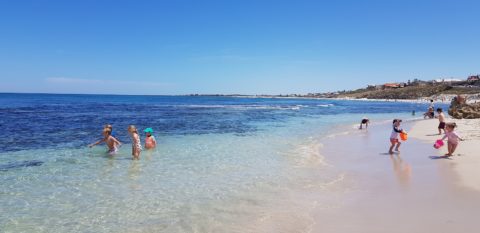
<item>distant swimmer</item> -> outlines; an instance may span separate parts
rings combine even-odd
[[[370,122],[370,120],[368,118],[364,117],[361,121],[359,128],[360,129],[364,128],[363,127],[363,125],[365,125],[365,129],[366,127],[367,129]]]
[[[102,133],[104,137],[105,138],[101,139],[94,143],[88,146],[90,147],[90,148],[101,143],[105,142],[108,148],[108,149],[107,153],[110,155],[115,155],[118,151],[118,147],[122,145],[121,144],[116,138],[111,135],[111,131],[112,132],[110,128],[104,128]]]

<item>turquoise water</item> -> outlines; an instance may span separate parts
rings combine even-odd
[[[190,97],[44,95],[1,94],[0,124],[6,132],[0,143],[0,179],[2,186],[0,193],[0,229],[5,232],[280,232],[307,231],[314,221],[310,214],[312,208],[329,208],[338,202],[334,197],[348,189],[349,181],[328,159],[329,155],[321,155],[322,138],[356,126],[361,117],[367,115],[377,123],[396,117],[408,118],[412,110],[420,112],[425,108],[425,104],[363,102],[316,100]],[[126,133],[127,124],[136,124],[140,128],[153,127],[158,141],[158,149],[142,152],[140,161],[132,161],[129,140]],[[102,127],[106,123],[113,123],[115,135],[126,143],[115,157],[106,156],[103,145],[91,149],[86,146],[98,138]]]

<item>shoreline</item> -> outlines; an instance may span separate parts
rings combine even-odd
[[[313,213],[315,223],[311,232],[399,232],[457,232],[461,231],[470,232],[478,226],[476,218],[480,212],[480,190],[475,188],[475,181],[479,174],[471,162],[479,160],[473,156],[455,156],[453,161],[441,159],[437,160],[431,158],[441,153],[432,147],[433,140],[421,140],[416,136],[424,134],[425,130],[432,131],[429,124],[434,124],[433,133],[436,129],[437,120],[414,120],[404,122],[403,126],[409,133],[410,137],[401,147],[402,153],[391,155],[387,153],[389,143],[388,138],[391,131],[390,123],[377,124],[367,130],[352,130],[347,133],[325,138],[320,153],[325,156],[326,160],[345,173],[345,178],[351,186],[348,191],[338,194],[342,201],[340,205],[334,208],[324,209],[316,209]],[[458,153],[469,155],[475,152],[473,145],[480,142],[480,135],[459,144]],[[477,124],[471,124],[469,129]]]
[[[419,103],[429,103],[429,99],[433,99],[435,103],[450,103],[455,96],[458,96],[454,94],[441,94],[437,96],[423,97],[412,99],[375,99],[363,98],[341,97],[334,97],[330,98],[326,97],[304,96],[289,96],[267,95],[252,95],[230,94],[181,94],[177,95],[159,94],[149,94],[143,95],[131,94],[133,95],[125,94],[102,94],[80,93],[28,93],[6,92],[1,92],[0,94],[4,94],[35,95],[66,95],[95,96],[95,95],[102,96],[151,96],[166,97],[170,96],[175,97],[214,97],[237,98],[248,98],[271,99],[298,99],[321,100],[334,100],[357,101],[387,102],[396,102]],[[461,94],[466,97],[468,104],[480,102],[480,93],[476,94]]]

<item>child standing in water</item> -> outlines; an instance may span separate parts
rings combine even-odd
[[[442,140],[444,140],[447,138],[448,138],[447,143],[448,141],[448,153],[444,155],[447,156],[452,156],[456,149],[458,145],[459,141],[463,141],[465,139],[463,139],[455,132],[455,128],[457,127],[456,123],[447,123],[445,129],[445,134]]]
[[[445,133],[445,116],[443,112],[443,109],[441,108],[437,108],[437,110],[436,110],[438,115],[439,123],[438,129],[439,133],[440,136],[442,133],[442,131],[443,129]]]
[[[119,145],[120,147],[121,145],[121,144],[115,137],[111,136],[111,129],[107,128],[104,128],[103,130],[103,134],[104,138],[88,146],[90,147],[90,148],[103,142],[105,142],[108,148],[108,149],[107,153],[110,155],[114,155],[117,153]]]
[[[146,133],[145,144],[145,148],[148,149],[152,149],[156,147],[156,142],[155,137],[151,134],[153,133],[153,129],[152,128],[148,128],[143,131]]]
[[[399,135],[399,133],[405,132],[400,127],[400,123],[403,121],[399,119],[394,119],[393,122],[393,129],[390,138],[391,145],[389,151],[390,154],[393,154],[393,150],[395,146],[395,151],[400,152],[399,149],[401,143],[398,139]]]
[[[142,150],[141,141],[140,142],[140,137],[136,128],[133,124],[128,127],[128,131],[132,139],[132,151],[133,159],[139,159],[140,154]]]

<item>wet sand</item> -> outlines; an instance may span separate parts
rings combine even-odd
[[[462,145],[458,148],[460,153],[468,153],[469,156],[459,156],[452,159],[459,162],[452,163],[451,159],[434,159],[439,156],[441,152],[433,148],[433,139],[426,141],[416,138],[419,135],[425,134],[425,130],[429,131],[430,124],[437,125],[439,121],[431,120],[423,121],[404,123],[403,128],[410,132],[410,138],[401,147],[401,153],[391,155],[387,153],[389,145],[389,136],[391,132],[391,124],[372,125],[368,130],[353,130],[348,134],[326,139],[321,152],[326,158],[340,170],[344,171],[350,187],[347,191],[337,194],[341,202],[337,206],[328,208],[316,208],[314,215],[315,223],[311,232],[363,232],[367,233],[426,232],[477,232],[480,225],[480,192],[469,186],[465,185],[457,170],[469,163],[468,157],[475,158],[471,151],[465,152],[467,145]],[[480,178],[478,174],[470,179],[475,180]],[[472,139],[470,143],[478,142]],[[436,131],[435,125],[432,132]]]
[[[448,158],[448,163],[460,179],[460,185],[476,190],[480,192],[480,119],[464,119],[460,120],[454,119],[447,119],[447,122],[455,122],[458,126],[456,130],[465,141],[460,142],[453,156]],[[418,122],[414,125],[413,129],[410,133],[411,136],[433,145],[434,141],[441,138],[443,136],[437,135],[438,120],[434,119]],[[446,145],[437,151],[437,155],[431,158],[441,159],[446,152],[447,154],[447,147]]]

